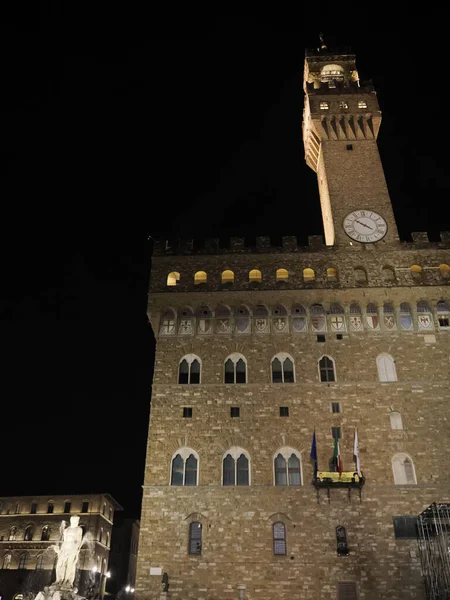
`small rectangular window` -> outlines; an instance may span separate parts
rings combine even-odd
[[[89,503],[88,501],[84,501],[82,504],[82,507],[81,512],[84,513],[88,513],[89,507]]]
[[[338,600],[357,600],[356,583],[354,582],[338,582]]]
[[[289,417],[289,407],[280,407],[279,412],[280,410],[280,417]]]
[[[32,514],[36,514],[37,510],[37,503],[33,502],[31,505],[30,513]]]
[[[393,518],[394,534],[396,539],[417,539],[418,531],[418,521],[417,517],[413,516],[397,516]]]
[[[65,502],[64,507],[64,513],[70,513],[71,511],[71,502]]]
[[[341,428],[339,427],[333,427],[331,429],[332,431],[332,435],[333,439],[341,439]]]
[[[367,108],[367,104],[366,101],[362,100],[361,100],[359,101],[358,102],[358,108],[365,108],[363,109]]]
[[[331,403],[332,413],[339,413],[341,412],[340,403],[338,402],[333,402]]]
[[[230,413],[232,418],[235,418],[240,417],[240,407],[231,407],[231,409]]]
[[[343,334],[336,334],[336,339],[338,340],[342,340],[343,338]]]
[[[351,144],[347,144],[346,146],[346,150],[348,151],[352,151],[353,149],[353,145]]]
[[[192,407],[183,407],[183,418],[192,418]]]
[[[326,341],[325,335],[317,335],[317,342],[322,343]]]
[[[49,503],[48,505],[47,512],[48,514],[52,514],[54,511],[54,505],[53,503]]]

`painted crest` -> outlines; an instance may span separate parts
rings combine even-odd
[[[294,331],[298,332],[307,330],[306,329],[307,322],[305,316],[301,316],[297,317],[293,317],[292,322]]]
[[[246,333],[249,331],[250,327],[250,321],[249,317],[244,317],[246,318],[236,318],[235,324],[236,326],[236,332],[241,333]]]
[[[418,323],[420,328],[423,329],[429,329],[432,325],[432,320],[430,315],[428,314],[419,314],[418,317]]]
[[[356,331],[360,331],[363,329],[361,316],[355,315],[357,316],[350,316],[350,325],[352,330]]]
[[[165,320],[162,322],[161,329],[161,333],[166,335],[173,334],[175,331],[175,321],[173,320]]]
[[[211,332],[211,320],[209,319],[199,319],[198,330],[199,334],[207,334]]]
[[[330,318],[331,329],[334,331],[344,331],[345,329],[345,323],[344,316],[339,315],[335,315]]]
[[[311,319],[312,327],[314,331],[325,331],[326,327],[326,320],[325,315],[313,315]]]
[[[179,329],[179,333],[182,334],[191,334],[193,333],[192,320],[190,319],[182,319],[180,322]]]
[[[220,333],[228,333],[231,329],[230,319],[219,319],[217,323],[217,331]]]
[[[393,315],[384,315],[384,327],[389,330],[391,330],[395,329],[395,320]]]
[[[273,324],[276,330],[276,331],[281,332],[285,330],[286,330],[287,323],[287,319],[285,318],[274,318],[273,320]]]
[[[400,318],[401,327],[406,330],[408,330],[412,328],[412,320],[411,315],[407,314],[408,315],[401,315]]]
[[[263,332],[267,331],[268,327],[268,319],[266,318],[256,318],[255,321],[255,326],[257,331],[259,332]]]
[[[378,329],[379,323],[378,315],[372,314],[367,314],[366,317],[367,323],[369,328],[373,330],[374,330]]]

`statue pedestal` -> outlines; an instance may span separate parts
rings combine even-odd
[[[168,592],[161,592],[159,598],[159,600],[169,600],[169,596]]]

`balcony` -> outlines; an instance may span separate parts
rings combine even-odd
[[[349,502],[351,502],[351,494],[352,490],[358,490],[360,502],[361,500],[361,491],[366,479],[363,475],[359,476],[356,472],[352,471],[339,473],[340,472],[330,472],[318,471],[315,479],[313,479],[312,483],[316,489],[318,501],[320,500],[320,489],[326,489],[328,500],[331,501],[331,489],[346,488],[348,491]]]

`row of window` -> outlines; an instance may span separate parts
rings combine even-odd
[[[224,384],[243,384],[248,383],[247,372],[247,361],[244,355],[237,353],[233,353],[224,360]],[[271,383],[295,383],[295,374],[294,361],[291,355],[284,353],[279,353],[271,359]],[[187,354],[179,362],[178,384],[201,384],[201,360],[196,354]],[[385,352],[377,356],[376,363],[378,371],[379,382],[392,382],[397,381],[395,362],[392,356]],[[320,382],[328,383],[336,381],[335,361],[332,357],[324,355],[317,361],[318,369],[318,377]],[[258,378],[259,383],[261,374],[259,371]]]
[[[23,536],[23,541],[32,541],[35,536],[35,527],[32,525],[30,525],[25,528]],[[109,547],[110,537],[110,533],[111,532],[107,531],[105,536],[103,528],[100,528],[98,541],[101,543],[105,543],[105,545]],[[46,525],[41,529],[40,540],[43,541],[50,541],[51,530],[50,526]],[[9,530],[8,541],[14,541],[18,540],[18,534],[19,530],[17,526],[12,526]],[[82,524],[80,525],[84,537],[86,531],[86,526]]]
[[[273,483],[277,486],[303,486],[302,464],[300,452],[290,447],[284,447],[279,449],[273,459]],[[251,486],[250,454],[244,449],[233,445],[222,457],[222,486]],[[192,448],[182,447],[172,456],[170,484],[174,486],[198,486],[199,456]],[[404,453],[398,453],[392,459],[392,466],[395,484],[417,484],[413,461],[410,456]],[[333,456],[329,462],[328,468],[332,471],[336,471],[336,461]],[[332,433],[339,438],[340,434],[339,428],[333,428],[337,431]]]
[[[29,569],[29,559],[30,557],[28,552],[24,552],[19,555],[18,569]],[[48,559],[46,560],[46,555],[43,553],[39,553],[36,558],[35,569],[38,570],[43,570],[47,561],[48,564]],[[101,559],[101,557],[97,555],[97,570],[105,575],[107,571],[107,563],[105,558]],[[11,566],[12,556],[11,552],[7,552],[3,557],[2,565],[1,569],[10,569]],[[56,566],[57,556],[55,556],[54,561],[53,568]]]
[[[382,268],[382,279],[387,283],[396,281],[397,279],[395,267],[387,266]],[[228,269],[221,272],[221,285],[229,285],[235,283],[235,274],[232,270]],[[167,276],[166,282],[168,287],[173,287],[179,285],[181,281],[181,274],[176,271],[172,271]],[[247,281],[250,283],[262,283],[263,277],[261,270],[257,269],[253,269],[248,272],[248,277]],[[355,280],[359,283],[368,282],[367,270],[363,267],[355,267],[354,272]],[[275,271],[275,282],[288,282],[290,278],[289,271],[284,268],[280,268]],[[302,277],[304,282],[308,283],[316,280],[316,271],[310,267],[302,269]],[[208,280],[207,271],[197,271],[194,275],[194,285],[206,284]],[[339,280],[338,271],[335,267],[330,267],[325,270],[326,278],[329,282],[334,282]],[[423,268],[419,265],[412,265],[409,270],[412,277],[417,280],[423,277]],[[450,265],[443,263],[438,266],[441,277],[445,279],[450,278]]]
[[[178,320],[176,311],[170,307],[162,313],[160,325],[160,335],[210,335],[214,332],[218,334],[249,334],[253,330],[256,334],[277,333],[304,333],[309,332],[322,334],[328,331],[338,334],[349,332],[361,333],[365,331],[412,331],[416,329],[420,331],[434,330],[434,319],[432,307],[428,302],[421,300],[416,303],[414,312],[409,303],[403,302],[396,309],[391,302],[385,302],[381,308],[372,302],[368,303],[363,311],[358,303],[351,303],[346,311],[340,303],[332,302],[327,311],[322,304],[313,304],[308,309],[303,305],[294,303],[289,312],[286,307],[280,304],[271,310],[265,305],[259,304],[253,311],[243,304],[233,310],[225,305],[218,306],[214,311],[208,306],[203,305],[195,312],[191,307],[187,306],[178,311]],[[436,305],[436,318],[439,329],[450,329],[450,304],[442,299]]]
[[[320,106],[320,110],[329,110],[330,106],[330,103],[326,101],[321,101],[319,105]],[[357,105],[358,109],[367,109],[367,102],[363,100],[358,100]],[[343,100],[339,101],[339,108],[342,109],[349,109],[349,103],[346,101],[341,101]]]
[[[46,514],[53,514],[55,507],[55,502],[51,500],[46,503]],[[64,502],[64,508],[63,513],[68,514],[72,513],[72,502],[68,500]],[[32,502],[30,506],[30,514],[37,514],[38,512],[39,504],[36,502]],[[80,513],[89,513],[89,501],[83,501],[81,507]],[[21,502],[17,502],[14,507],[15,514],[21,514],[23,507]],[[109,520],[113,522],[113,507],[109,506]],[[102,510],[102,515],[106,516],[107,507],[106,503],[103,503]],[[0,502],[0,515],[3,511],[3,504],[4,503]],[[11,509],[7,509],[5,513],[10,515]]]

